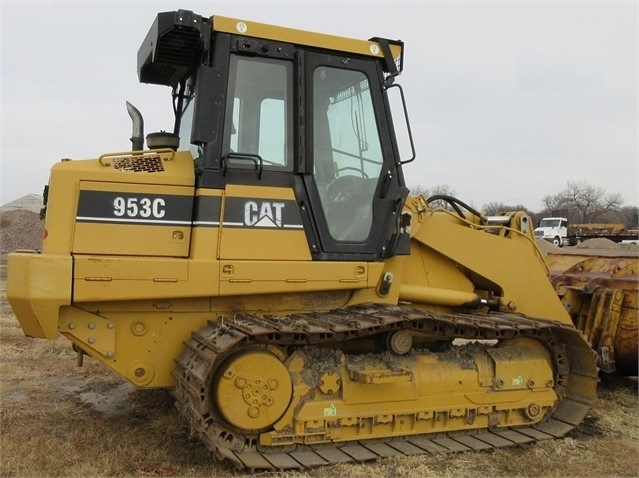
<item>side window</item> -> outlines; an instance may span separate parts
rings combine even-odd
[[[236,125],[240,125],[239,124],[240,99],[236,97],[233,102],[232,118],[232,122],[230,125],[230,147],[231,151],[235,152],[239,151],[239,137]]]
[[[292,170],[293,156],[293,134],[292,66],[290,62],[261,58],[231,55],[231,71],[229,79],[228,96],[233,99],[226,114],[225,135],[225,154],[231,153],[231,159],[243,156],[261,158],[264,169],[281,169]]]
[[[360,71],[321,66],[315,69],[313,79],[313,135],[314,175],[331,237],[336,241],[351,242],[363,242],[370,236],[373,219],[373,199],[382,168],[383,159],[368,78]]]
[[[187,99],[187,101],[181,117],[179,133],[180,141],[178,150],[189,150],[195,160],[202,155],[201,147],[193,144],[191,144],[191,139],[193,124],[194,106],[195,102],[193,98]]]
[[[285,101],[280,99],[267,98],[262,101],[260,108],[260,131],[258,149],[260,156],[283,166],[287,163],[278,161],[286,160],[286,116]]]

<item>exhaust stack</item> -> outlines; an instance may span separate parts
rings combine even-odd
[[[144,131],[143,118],[141,113],[137,108],[127,101],[126,106],[128,113],[131,118],[133,123],[132,132],[132,136],[130,139],[132,143],[132,151],[140,151],[144,149]]]

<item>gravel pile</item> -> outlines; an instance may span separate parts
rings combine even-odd
[[[578,245],[572,246],[558,247],[542,239],[536,239],[537,245],[544,256],[551,254],[586,253],[593,255],[603,254],[608,251],[621,253],[625,254],[632,253],[636,254],[639,250],[639,245],[634,243],[617,243],[606,238],[594,238],[585,241]]]
[[[562,248],[559,247],[554,245],[547,241],[542,239],[536,239],[536,243],[538,247],[544,256],[545,256],[550,253],[554,253],[556,254],[561,252]]]
[[[577,249],[617,249],[632,248],[636,248],[636,244],[628,243],[617,243],[609,239],[605,238],[592,238],[581,243],[573,247]]]
[[[0,245],[2,260],[5,260],[7,254],[18,249],[40,249],[42,245],[43,230],[44,224],[39,218],[39,214],[34,212],[23,209],[18,209],[1,213],[0,216]]]

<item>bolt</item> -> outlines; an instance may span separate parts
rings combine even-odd
[[[112,358],[114,356],[114,352],[112,351],[107,351],[106,355],[108,358]]]
[[[69,329],[72,330],[76,328],[76,324],[74,323],[69,323],[68,326]]]
[[[90,322],[88,325],[89,330],[90,329],[94,329],[96,328],[96,324],[94,322]]]
[[[88,343],[92,344],[95,343],[96,339],[95,338],[91,336],[92,337],[88,337]]]
[[[146,332],[146,327],[144,323],[142,322],[135,322],[132,326],[132,332],[136,335],[140,336],[145,334]]]
[[[525,411],[525,414],[528,419],[532,420],[536,418],[540,413],[541,411],[541,407],[534,403],[530,403],[532,404],[529,404]]]

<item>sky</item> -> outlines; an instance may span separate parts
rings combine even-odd
[[[535,212],[543,209],[543,197],[559,193],[571,181],[581,181],[623,196],[625,205],[639,206],[638,38],[639,1],[348,1],[175,1],[45,2],[0,0],[1,32],[1,66],[0,205],[32,193],[41,194],[52,164],[63,158],[81,159],[95,158],[104,153],[130,150],[131,122],[124,103],[128,100],[144,115],[145,132],[172,130],[173,118],[169,87],[138,83],[135,55],[158,12],[187,9],[203,16],[220,15],[363,39],[378,36],[405,41],[404,73],[398,78],[405,92],[418,158],[404,168],[408,186],[430,188],[445,185],[460,199],[477,208],[489,203],[521,205]]]

